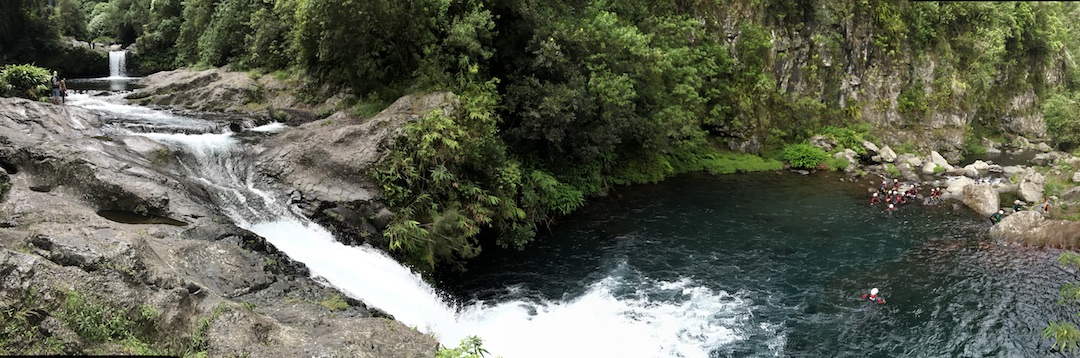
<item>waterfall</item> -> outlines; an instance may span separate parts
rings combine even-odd
[[[292,259],[305,264],[316,279],[393,316],[404,324],[434,335],[444,346],[455,347],[461,339],[471,335],[479,336],[492,356],[514,357],[707,357],[717,348],[746,338],[746,334],[729,327],[745,327],[752,304],[722,291],[713,291],[685,278],[672,282],[655,280],[645,277],[624,262],[577,297],[537,298],[506,297],[495,302],[475,301],[460,305],[449,302],[421,277],[380,251],[369,246],[349,246],[338,242],[329,231],[299,214],[284,194],[268,189],[260,183],[250,148],[232,132],[198,134],[146,133],[147,126],[129,126],[119,122],[147,123],[148,117],[158,117],[161,131],[176,127],[197,128],[206,124],[190,117],[191,123],[179,123],[184,117],[136,106],[107,103],[96,97],[77,95],[71,99],[76,105],[111,112],[110,126],[148,137],[173,148],[186,175],[200,182],[215,198],[215,205],[239,226],[262,236]],[[278,124],[253,129],[262,132],[273,132],[286,129]]]
[[[119,51],[110,51],[109,56],[110,78],[124,78],[127,76],[126,71],[126,63],[127,51],[121,50]]]

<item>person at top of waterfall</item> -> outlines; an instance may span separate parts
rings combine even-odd
[[[60,79],[57,72],[53,71],[50,79],[50,83],[52,91],[52,97],[51,99],[54,104],[59,103],[60,97]]]
[[[991,224],[995,224],[999,223],[1002,219],[1004,214],[1004,210],[999,210],[999,211],[993,214],[990,218]]]
[[[870,203],[870,205],[873,205],[881,202],[881,198],[879,197],[877,192],[874,192],[872,195]]]
[[[1021,201],[1019,200],[1015,200],[1014,203],[1013,208],[1014,212],[1018,212],[1024,210],[1024,206],[1023,206]]]
[[[872,288],[868,294],[863,294],[862,297],[863,299],[880,304],[884,304],[885,300],[879,296],[879,292],[878,288]]]

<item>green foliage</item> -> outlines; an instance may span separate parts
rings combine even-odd
[[[458,347],[452,348],[447,348],[443,347],[438,350],[436,354],[436,358],[480,358],[485,357],[488,353],[482,346],[482,340],[475,336],[469,336],[461,341]]]
[[[843,157],[836,157],[834,158],[829,158],[826,162],[829,169],[836,171],[845,170],[850,164],[847,158]]]
[[[781,154],[782,158],[789,163],[792,168],[810,169],[814,169],[822,162],[829,158],[827,154],[821,148],[805,143],[787,145]]]
[[[1070,352],[1080,347],[1080,331],[1074,323],[1063,321],[1049,321],[1047,327],[1042,330],[1042,333],[1045,338],[1050,339],[1054,342],[1053,347],[1062,351]],[[1060,290],[1060,297],[1059,304],[1066,304],[1071,305],[1074,309],[1080,302],[1080,282],[1072,282],[1063,286]],[[1072,251],[1066,251],[1057,259],[1058,263],[1064,266],[1072,268],[1080,268],[1080,255]]]
[[[319,305],[332,311],[336,311],[345,309],[349,307],[349,305],[341,294],[335,293],[329,297],[320,301]]]
[[[852,150],[859,154],[866,154],[866,148],[861,144],[865,141],[864,136],[868,135],[869,127],[841,128],[829,125],[821,129],[821,134],[835,141],[841,146]]]
[[[897,99],[897,112],[904,114],[914,114],[920,116],[924,114],[928,109],[928,105],[925,97],[925,93],[921,87],[915,84],[913,84],[904,88],[900,93]]]
[[[901,174],[898,169],[895,165],[889,163],[885,163],[884,165],[886,173],[891,177],[896,178],[900,178]]]
[[[1047,127],[1047,131],[1053,134],[1053,140],[1056,146],[1067,151],[1080,146],[1080,105],[1077,101],[1075,95],[1056,93],[1045,100],[1042,106],[1042,111]]]
[[[946,168],[940,165],[936,164],[933,170],[934,174],[940,174],[945,172],[946,170]]]
[[[40,300],[37,290],[29,289],[16,296],[14,302],[9,301],[0,313],[4,325],[0,329],[0,354],[60,354],[64,353],[65,346],[63,342],[41,330],[39,323],[48,316],[48,308]]]
[[[15,96],[35,100],[43,100],[51,95],[49,79],[51,78],[51,74],[49,70],[40,67],[28,65],[8,65],[0,69],[0,95],[5,96]]]
[[[977,136],[974,132],[969,130],[965,134],[962,153],[967,154],[984,154],[987,152],[987,148],[983,146],[981,141],[981,137]]]

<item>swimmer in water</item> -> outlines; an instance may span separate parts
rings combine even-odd
[[[871,302],[875,302],[879,304],[884,304],[885,300],[881,298],[878,294],[879,292],[878,288],[872,288],[869,294],[864,294],[863,293],[862,298],[867,300]]]

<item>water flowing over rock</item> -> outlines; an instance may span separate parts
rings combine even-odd
[[[0,302],[12,303],[34,288],[36,302],[44,307],[59,307],[72,291],[132,316],[149,306],[161,314],[153,322],[160,329],[163,342],[186,343],[203,318],[210,323],[205,332],[209,356],[267,356],[432,357],[436,348],[435,340],[351,299],[344,299],[343,307],[334,313],[315,303],[341,293],[312,280],[305,265],[295,263],[262,238],[237,227],[217,211],[214,201],[203,192],[201,181],[177,174],[174,152],[145,138],[103,129],[100,117],[82,108],[6,98],[0,100],[0,163],[10,188],[0,205],[0,273]],[[44,312],[40,325],[75,353],[87,344],[55,312]]]
[[[1020,197],[1025,201],[1030,202],[1042,202],[1042,194],[1046,181],[1044,176],[1038,172],[1030,171],[1021,177],[1021,180],[1019,186]]]
[[[989,231],[992,238],[1009,242],[1063,248],[1076,248],[1080,243],[1080,222],[1071,221],[1046,219],[1043,215],[1035,211],[1022,211],[1007,216]]]
[[[985,183],[968,185],[963,187],[963,202],[970,208],[978,214],[984,216],[989,216],[1000,209],[999,205],[1000,201],[997,191],[989,184]]]

